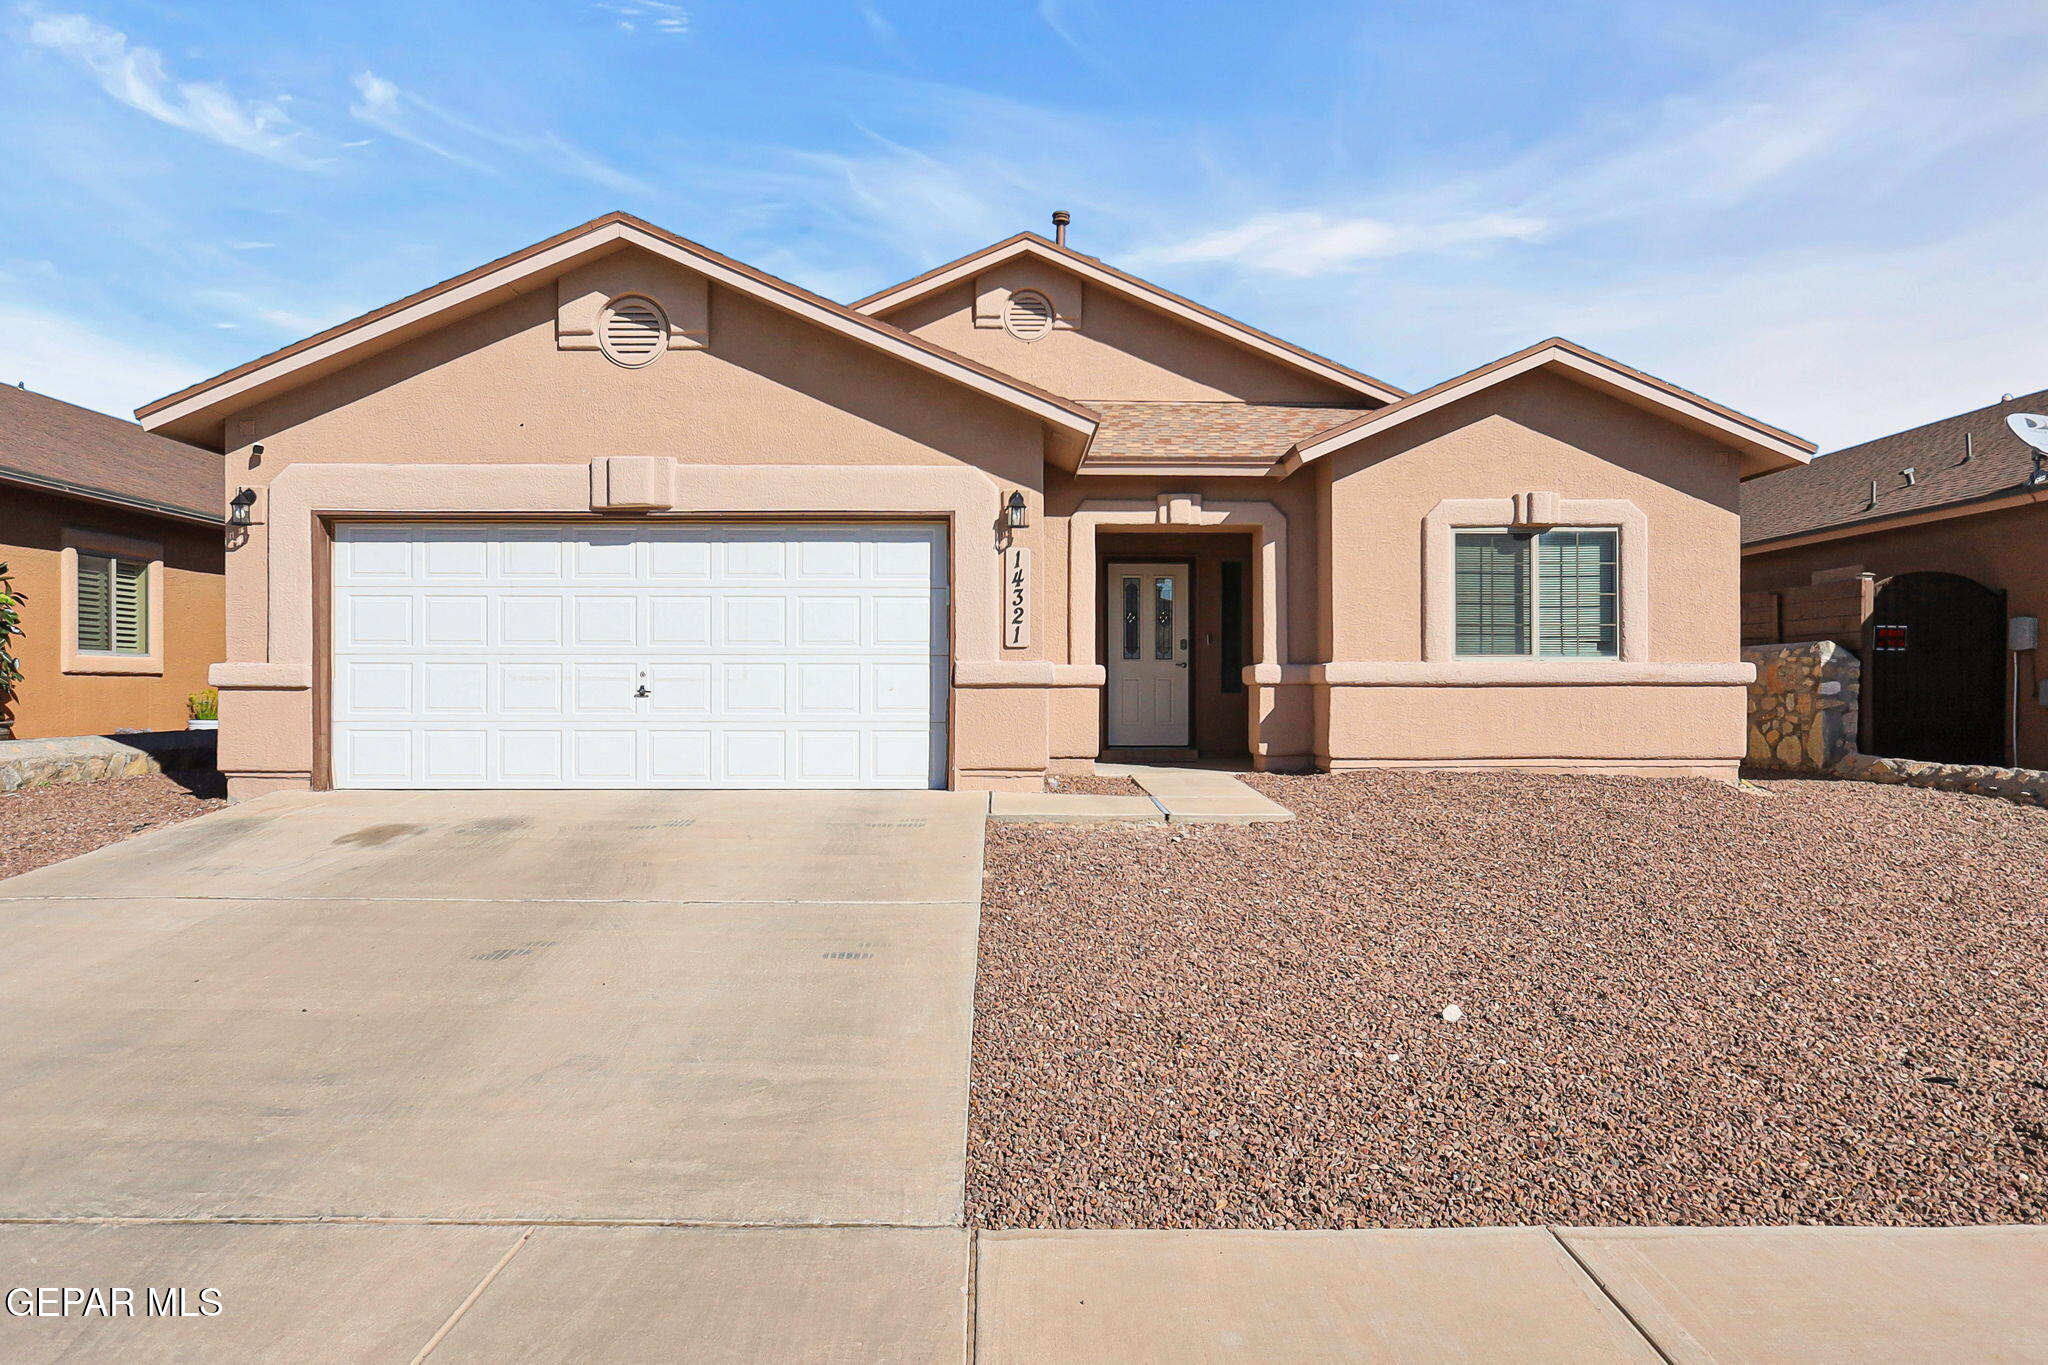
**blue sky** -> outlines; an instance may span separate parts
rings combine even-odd
[[[0,11],[0,379],[111,411],[136,404],[613,208],[623,208],[837,298],[859,295],[1071,208],[1074,245],[1392,382],[1418,388],[1549,334],[1562,334],[1835,447],[2048,383],[2048,5],[1611,2],[1293,4],[886,0],[497,0],[493,3],[51,3]]]

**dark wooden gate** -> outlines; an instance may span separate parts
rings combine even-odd
[[[1937,571],[1897,575],[1878,586],[1865,645],[1869,733],[1861,747],[1876,755],[1953,763],[2000,764],[2005,761],[2004,725],[2005,595],[1962,576]]]

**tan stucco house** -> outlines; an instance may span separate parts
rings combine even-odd
[[[613,213],[153,403],[137,414],[151,430],[222,452],[229,489],[253,489],[252,526],[230,558],[221,758],[236,794],[310,787],[1031,786],[1109,754],[1237,756],[1265,769],[1424,766],[1732,775],[1743,749],[1745,666],[1738,662],[1738,482],[1803,462],[1812,448],[1792,436],[1563,341],[1549,340],[1415,395],[1304,350],[1040,236],[1024,233],[846,307],[633,218]]]

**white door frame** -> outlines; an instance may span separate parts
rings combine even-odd
[[[1105,662],[1105,711],[1104,748],[1192,748],[1192,566],[1184,562],[1113,560],[1106,563],[1104,584]],[[1159,637],[1157,584],[1163,579],[1172,583],[1167,636]],[[1126,714],[1129,688],[1150,686],[1140,708],[1147,713],[1143,721]],[[1124,597],[1126,580],[1137,580],[1135,622],[1127,623]],[[1135,647],[1137,658],[1125,657]]]

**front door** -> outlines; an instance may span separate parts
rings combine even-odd
[[[1105,620],[1109,623],[1107,658],[1107,746],[1114,748],[1184,747],[1190,743],[1189,568],[1184,565],[1110,563],[1108,570]]]

